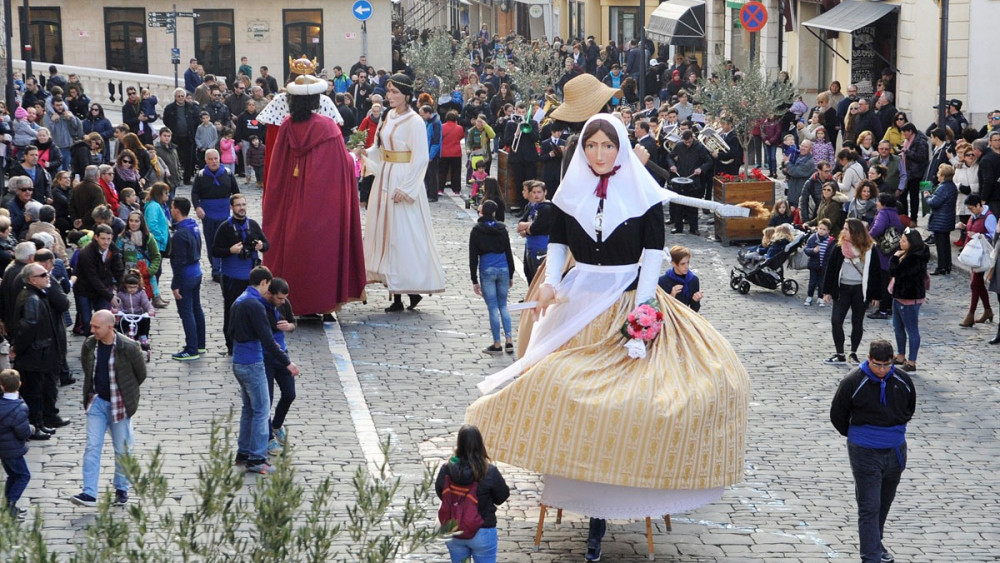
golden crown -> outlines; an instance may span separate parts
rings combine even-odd
[[[317,58],[309,60],[307,56],[303,54],[299,59],[293,59],[289,56],[289,64],[290,72],[301,75],[311,75],[315,74],[318,66]]]

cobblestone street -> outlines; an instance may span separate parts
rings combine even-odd
[[[744,481],[726,490],[723,500],[690,513],[673,515],[672,532],[653,520],[656,561],[797,561],[858,560],[856,514],[845,442],[829,423],[829,402],[847,367],[821,363],[833,352],[828,308],[803,307],[808,272],[790,272],[802,288],[794,298],[755,287],[745,296],[729,288],[729,271],[736,262],[736,247],[723,247],[705,236],[669,235],[667,245],[682,244],[693,249],[692,265],[706,294],[701,312],[731,342],[751,376],[752,390]],[[335,478],[338,506],[351,503],[353,470],[376,452],[378,437],[393,436],[391,469],[410,483],[420,478],[424,463],[440,463],[448,457],[467,405],[478,397],[477,382],[513,361],[510,355],[490,356],[480,351],[491,342],[484,301],[473,293],[468,268],[468,237],[474,216],[449,195],[430,206],[449,286],[447,292],[424,299],[417,312],[382,313],[389,302],[385,288],[368,286],[368,303],[346,305],[337,323],[304,322],[289,339],[291,356],[303,369],[287,424],[299,478],[310,488],[327,474]],[[1000,492],[994,480],[1000,471],[996,402],[1000,395],[995,347],[986,346],[996,326],[958,327],[968,303],[968,275],[936,276],[921,314],[922,344],[915,377],[919,405],[908,432],[909,458],[886,529],[885,544],[899,562],[992,561],[1000,559],[1000,534],[996,527]],[[142,457],[162,446],[171,493],[183,505],[192,505],[197,466],[207,446],[209,421],[233,408],[238,417],[239,395],[222,340],[222,300],[218,284],[203,284],[210,352],[197,362],[177,363],[169,357],[181,347],[182,331],[173,301],[153,323],[153,357],[134,424],[137,453]],[[84,426],[80,383],[60,390],[61,413],[74,421],[48,442],[32,442],[28,458],[32,479],[21,505],[41,508],[51,546],[59,552],[72,552],[94,510],[75,507],[65,499],[80,491]],[[540,484],[536,474],[500,465],[513,494],[498,510],[501,561],[583,561],[587,517],[567,512],[558,526],[553,511],[548,515],[539,552],[532,550],[539,512]],[[612,521],[604,545],[604,561],[646,561],[645,524],[640,521]],[[893,339],[889,322],[867,320],[860,356],[873,338]],[[110,486],[112,456],[108,442],[102,466],[102,495]],[[260,218],[260,190],[248,188],[251,217]],[[78,372],[81,338],[70,336],[71,363]],[[443,542],[420,560],[448,561]],[[527,284],[518,276],[510,297],[515,302],[523,297]],[[702,235],[713,233],[702,214]],[[516,257],[522,254],[521,240],[514,240]]]

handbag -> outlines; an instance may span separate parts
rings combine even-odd
[[[968,266],[975,272],[985,272],[992,266],[991,259],[993,248],[981,233],[975,233],[975,235],[968,240],[958,258],[959,262]]]
[[[891,225],[886,227],[886,229],[876,242],[877,247],[880,252],[885,255],[890,255],[900,249],[899,243],[901,236],[900,231]]]
[[[809,262],[809,256],[805,254],[805,252],[800,249],[792,254],[789,263],[791,269],[796,270],[803,270],[808,268]]]

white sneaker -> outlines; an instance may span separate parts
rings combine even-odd
[[[820,300],[818,304],[819,307],[825,307],[827,306],[825,302],[821,300]]]
[[[813,301],[813,299],[812,297],[808,297],[805,299],[804,306],[811,306]]]

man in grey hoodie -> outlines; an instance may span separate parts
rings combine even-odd
[[[53,112],[44,118],[45,125],[50,131],[53,145],[58,147],[62,155],[62,161],[61,170],[71,170],[71,148],[74,142],[83,138],[84,133],[81,121],[69,109],[61,97],[54,97],[52,103]]]

